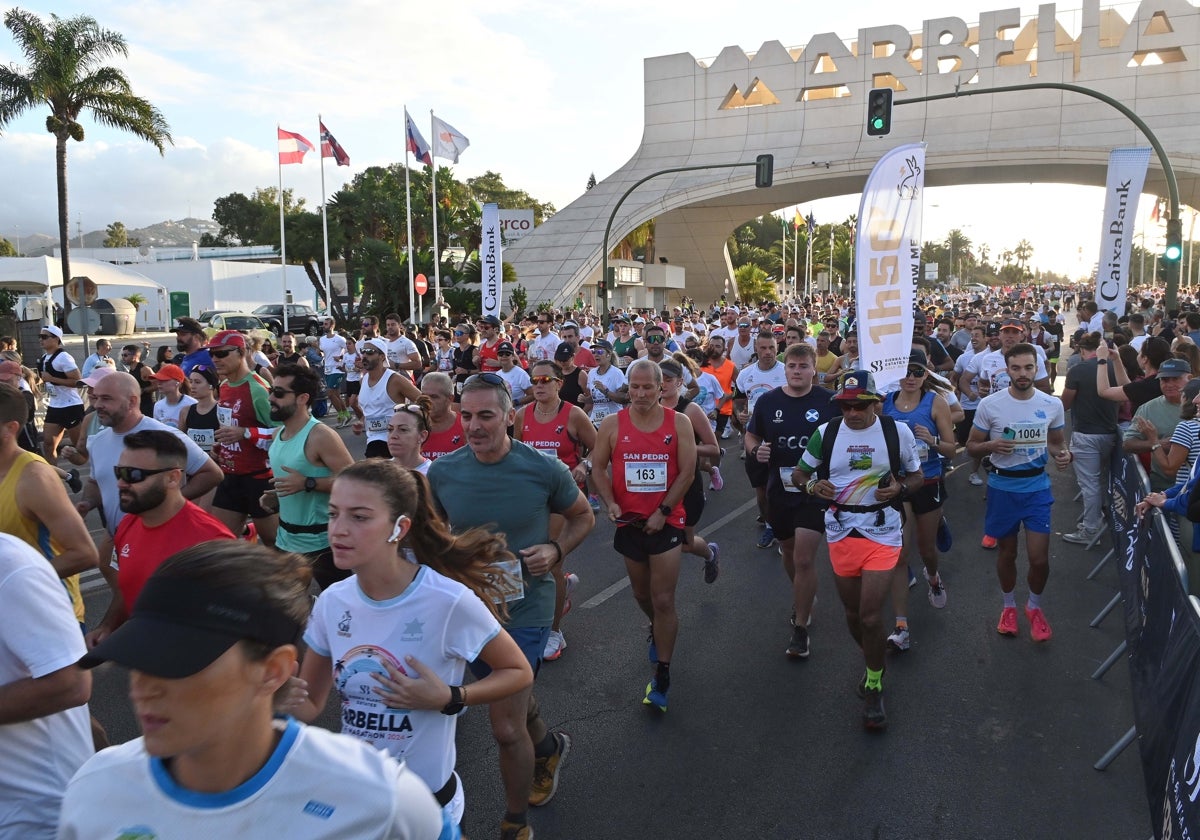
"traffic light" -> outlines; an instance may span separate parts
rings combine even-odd
[[[615,289],[616,283],[616,267],[610,265],[607,269],[607,276],[600,279],[599,284],[599,294],[602,299],[606,299],[608,293]]]
[[[1181,220],[1175,219],[1168,219],[1166,231],[1166,246],[1162,256],[1163,260],[1167,262],[1179,262],[1182,254]]]
[[[756,188],[767,188],[772,186],[773,180],[773,154],[763,154],[757,156],[756,161],[755,184]]]
[[[893,92],[892,88],[870,89],[868,97],[867,120],[866,133],[870,136],[882,136],[890,133]]]

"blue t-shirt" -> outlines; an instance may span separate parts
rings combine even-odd
[[[175,363],[179,365],[182,369],[185,377],[189,375],[194,367],[198,365],[203,365],[211,369],[213,366],[212,358],[207,347],[203,347],[198,350],[180,357],[175,357]]]

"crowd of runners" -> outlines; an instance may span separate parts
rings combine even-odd
[[[646,627],[647,680],[629,695],[659,716],[671,708],[679,575],[692,569],[711,585],[721,577],[721,546],[698,536],[708,494],[723,492],[730,469],[744,469],[755,500],[758,548],[778,552],[793,608],[779,655],[805,661],[817,650],[809,631],[824,540],[849,631],[864,657],[857,693],[866,729],[886,729],[885,661],[910,649],[909,593],[923,591],[933,609],[953,608],[952,587],[938,568],[956,525],[943,516],[947,474],[956,468],[986,503],[982,549],[997,552],[997,633],[1045,642],[1053,636],[1044,601],[1051,549],[1049,469],[1076,469],[1085,511],[1067,542],[1093,542],[1102,528],[1101,466],[1123,427],[1126,450],[1144,456],[1157,482],[1147,504],[1171,508],[1187,483],[1200,441],[1188,380],[1199,363],[1200,313],[1162,312],[1154,294],[1135,298],[1125,319],[1102,313],[1071,289],[1029,287],[976,296],[949,294],[920,299],[905,375],[882,389],[860,359],[853,301],[831,296],[792,302],[613,312],[606,324],[588,310],[462,320],[417,332],[392,313],[339,333],[331,318],[315,341],[286,335],[272,358],[237,331],[207,336],[195,320],[179,319],[175,357],[151,369],[130,344],[116,363],[101,345],[80,372],[55,327],[44,327],[36,368],[0,346],[0,601],[7,617],[0,632],[0,753],[12,770],[0,785],[0,809],[22,837],[179,836],[232,836],[258,818],[290,836],[459,837],[466,801],[455,758],[456,717],[467,706],[487,706],[505,799],[501,838],[533,838],[528,812],[553,800],[572,737],[545,724],[534,687],[541,666],[569,650],[563,626],[578,579],[570,561],[600,519],[607,519]],[[90,669],[107,661],[130,669],[130,699],[144,736],[107,750],[103,723],[89,716]],[[77,574],[98,565],[112,593],[104,617],[86,627]],[[334,696],[340,708],[341,734],[309,727]],[[103,538],[94,542],[83,517],[99,511]],[[32,419],[39,399],[47,406],[41,433]],[[1071,412],[1074,446],[1068,449],[1065,412]]]

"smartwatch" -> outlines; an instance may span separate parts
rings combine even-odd
[[[672,511],[671,506],[664,504],[660,504],[657,509],[665,516],[669,517]]]
[[[309,476],[305,479],[304,486],[304,490],[307,492],[312,492],[316,490],[317,486],[317,478]]]
[[[451,694],[451,700],[440,710],[443,715],[453,716],[459,714],[465,706],[463,695],[462,686],[449,686]]]

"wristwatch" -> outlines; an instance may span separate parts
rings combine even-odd
[[[459,714],[465,706],[462,686],[449,686],[451,694],[451,700],[440,710],[443,715],[453,716]]]
[[[1157,451],[1160,447],[1161,449],[1161,443],[1157,443],[1153,444],[1150,451],[1152,452]]]
[[[664,504],[660,504],[657,509],[665,516],[670,516],[672,510],[671,506]]]
[[[316,490],[317,486],[317,478],[309,476],[305,479],[304,486],[304,490],[307,492],[312,492]]]

